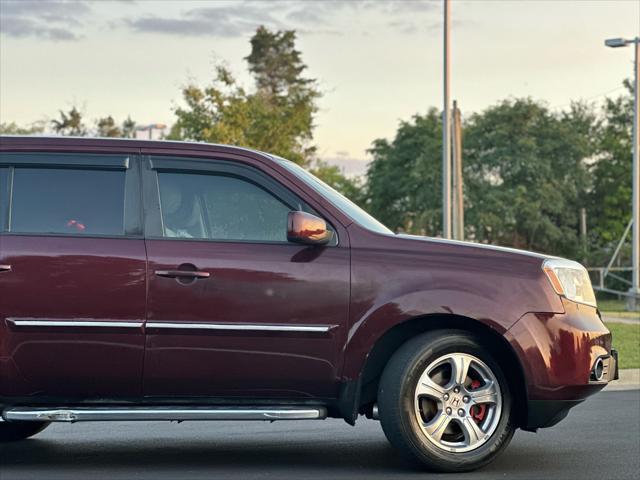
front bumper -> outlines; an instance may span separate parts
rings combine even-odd
[[[538,428],[545,428],[553,426],[565,418],[568,414],[570,409],[584,401],[584,399],[578,400],[529,400],[528,404],[526,424],[522,427],[527,430],[534,430]],[[611,355],[603,359],[605,370],[602,378],[600,382],[606,386],[607,382],[619,379],[618,364],[618,354],[616,350],[612,348]],[[596,381],[592,373],[591,384],[595,383]]]
[[[617,352],[611,348],[611,334],[602,322],[596,308],[564,301],[565,313],[530,313],[525,315],[508,330],[507,338],[519,357],[525,375],[528,401],[528,409],[524,428],[531,429],[551,426],[563,419],[571,408],[606,386],[608,382],[617,378]],[[600,361],[601,375],[593,375]]]

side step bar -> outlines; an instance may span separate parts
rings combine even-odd
[[[1,417],[7,421],[37,421],[60,422],[103,421],[138,421],[151,420],[155,421],[218,420],[261,420],[265,421],[286,420],[304,420],[325,419],[328,411],[323,407],[305,407],[283,406],[281,407],[121,407],[99,408],[83,407],[71,408],[14,407],[3,410]]]

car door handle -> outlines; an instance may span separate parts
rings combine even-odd
[[[201,279],[205,279],[210,277],[210,272],[199,271],[177,270],[156,270],[154,274],[161,277],[174,278],[184,278]]]
[[[12,269],[11,265],[4,264],[0,264],[0,272],[8,272],[12,270]]]

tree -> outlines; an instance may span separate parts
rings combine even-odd
[[[588,208],[591,239],[595,248],[604,248],[605,250],[598,260],[600,264],[608,260],[614,246],[621,237],[631,217],[632,169],[632,145],[633,89],[630,81],[624,81],[629,94],[614,99],[606,98],[603,110],[603,121],[597,137],[598,149],[598,156],[591,168],[593,179],[593,189],[589,196]]]
[[[310,144],[313,134],[313,122],[317,107],[316,102],[320,95],[313,79],[302,78],[301,74],[306,67],[295,47],[295,31],[272,32],[261,26],[251,40],[252,52],[246,59],[256,82],[256,89],[251,92],[239,84],[228,69],[218,65],[213,82],[205,88],[190,84],[181,91],[186,105],[175,109],[177,120],[169,135],[169,139],[179,139],[234,144],[270,152],[306,166],[314,159],[316,148]]]
[[[74,105],[71,110],[67,113],[61,110],[59,111],[60,119],[58,120],[52,120],[51,124],[54,131],[59,134],[63,135],[78,136],[86,136],[87,131],[82,121],[82,115]]]
[[[14,122],[8,123],[0,123],[0,134],[5,135],[31,135],[40,134],[44,132],[44,122],[35,122],[30,125],[26,127],[22,127]]]
[[[97,136],[102,137],[123,137],[122,130],[116,125],[115,121],[111,115],[98,119],[97,124]]]
[[[440,188],[441,164],[441,123],[439,111],[431,109],[425,116],[415,115],[409,122],[402,121],[393,140],[376,139],[369,151],[373,158],[367,170],[366,201],[365,206],[372,214],[391,229],[436,236],[441,228],[441,199]]]
[[[525,98],[504,101],[472,116],[464,124],[463,160],[464,164],[466,238],[478,241],[579,257],[580,249],[578,221],[580,207],[585,205],[590,186],[588,166],[596,151],[597,117],[590,106],[576,103],[568,111],[557,114],[550,112],[544,104]],[[392,229],[435,236],[441,232],[441,114],[433,108],[425,116],[417,115],[408,122],[401,122],[393,140],[376,139],[369,151],[374,156],[367,173],[366,208]]]
[[[295,49],[295,42],[296,36],[295,31],[280,31],[273,33],[261,25],[250,41],[252,48],[250,55],[245,58],[249,65],[250,72],[254,74],[255,81],[258,89],[274,98],[279,98],[297,88],[304,88],[314,81],[303,78],[302,73],[306,68],[301,58],[301,53]]]
[[[358,177],[349,178],[341,172],[338,166],[329,164],[324,161],[318,160],[310,170],[310,172],[322,180],[330,186],[347,197],[355,203],[362,205],[365,202],[362,180]]]
[[[129,116],[123,121],[121,131],[121,136],[125,138],[135,138],[136,126],[136,122]]]
[[[594,149],[584,129],[578,128],[590,116],[587,108],[576,104],[568,114],[554,115],[542,104],[527,98],[504,101],[472,117],[466,125],[464,151],[467,206],[465,217],[469,233],[475,240],[576,257],[579,251],[579,210],[585,200],[589,185],[588,178],[587,159],[594,154]]]

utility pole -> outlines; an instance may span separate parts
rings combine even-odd
[[[449,64],[450,46],[450,0],[443,0],[444,4],[444,33],[443,38],[444,42],[443,59],[443,111],[442,128],[443,140],[442,163],[442,202],[443,212],[442,223],[443,225],[442,236],[447,239],[451,238],[451,157],[450,102],[449,98],[450,92],[450,80],[449,76],[450,70]]]
[[[461,113],[458,107],[456,99],[453,101],[452,122],[452,147],[453,167],[452,171],[453,181],[453,210],[452,215],[453,219],[452,223],[453,227],[453,238],[457,240],[464,240],[464,205],[463,186],[462,163],[462,136]]]
[[[584,253],[586,254],[587,246],[587,215],[586,208],[582,207],[580,210],[580,234]]]
[[[633,131],[633,154],[632,177],[632,284],[629,293],[627,306],[629,310],[638,310],[640,307],[640,221],[639,217],[640,201],[640,195],[639,152],[640,148],[639,113],[640,51],[640,36],[633,39],[616,38],[606,40],[605,45],[612,48],[625,47],[629,45],[634,45],[634,108]]]

